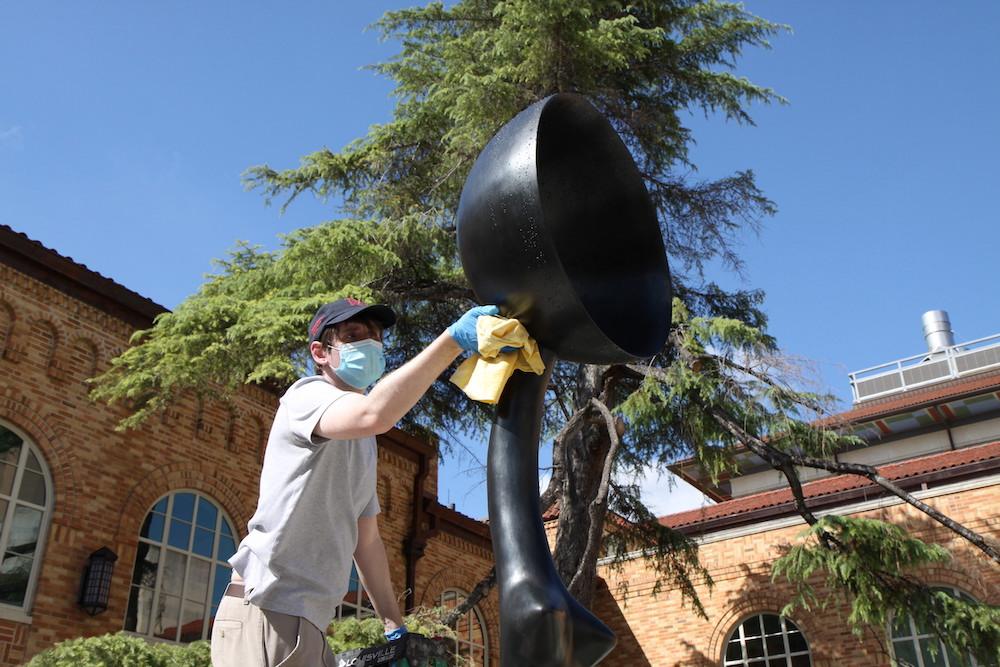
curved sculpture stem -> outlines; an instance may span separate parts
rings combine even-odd
[[[542,522],[538,498],[538,448],[545,393],[555,360],[555,354],[542,350],[547,371],[542,376],[516,371],[508,382],[498,404],[490,439],[488,458],[488,491],[490,522],[500,595],[501,663],[503,667],[590,667],[598,663],[616,645],[613,633],[567,592],[553,564]]]

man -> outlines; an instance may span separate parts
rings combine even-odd
[[[247,535],[230,561],[234,572],[216,616],[212,634],[212,662],[215,667],[256,667],[334,665],[333,656],[325,640],[325,631],[347,590],[353,560],[389,639],[405,634],[377,524],[375,435],[388,431],[409,411],[462,350],[477,350],[476,320],[483,315],[496,315],[496,306],[473,307],[414,358],[366,391],[385,371],[381,334],[397,320],[391,308],[344,299],[321,306],[309,326],[309,351],[318,374],[298,380],[281,398],[269,437],[261,475],[259,501]]]

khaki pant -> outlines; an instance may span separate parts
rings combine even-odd
[[[226,595],[223,597],[216,615],[211,638],[211,657],[213,667],[334,667],[335,659],[322,631],[305,619],[262,609],[238,597],[228,594],[235,585],[231,583]]]

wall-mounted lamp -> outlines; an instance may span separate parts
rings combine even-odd
[[[118,557],[110,548],[102,547],[89,556],[83,575],[79,600],[79,605],[92,616],[107,610],[114,564]]]

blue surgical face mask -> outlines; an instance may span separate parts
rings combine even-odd
[[[338,350],[340,357],[339,365],[333,371],[340,379],[355,388],[364,389],[378,380],[384,372],[386,363],[382,343],[371,338],[353,343],[346,343],[330,348]]]

